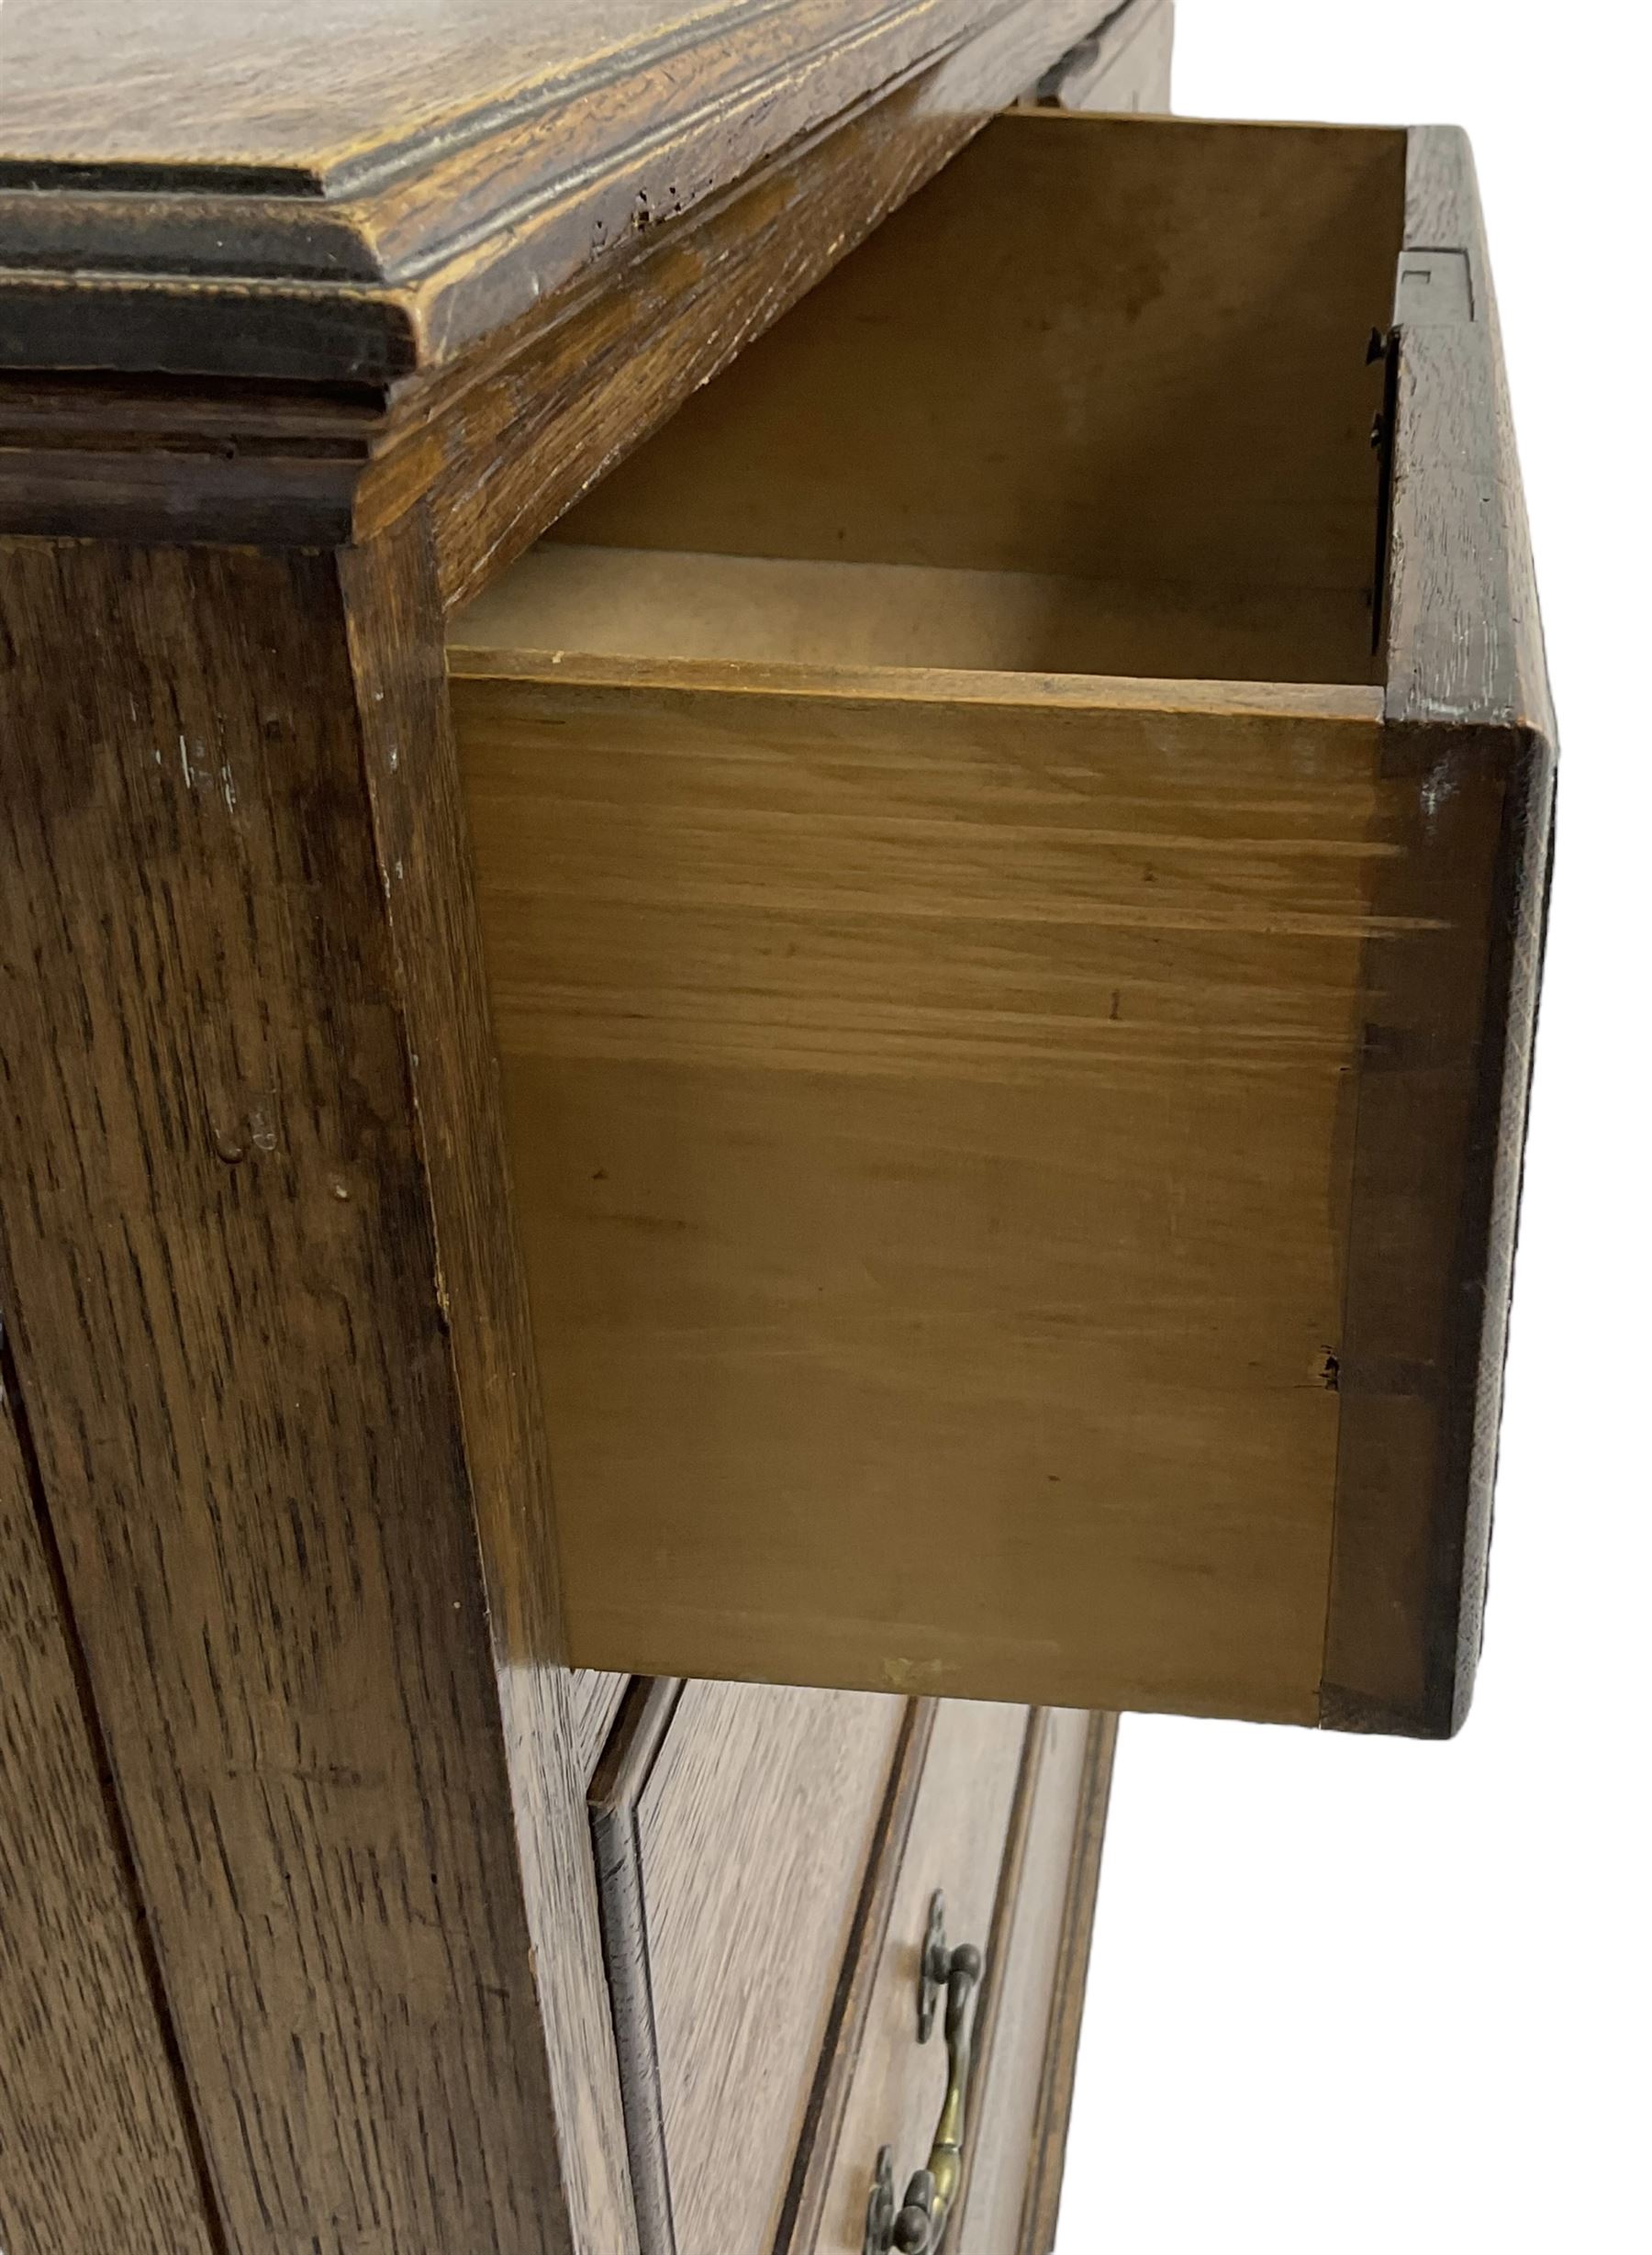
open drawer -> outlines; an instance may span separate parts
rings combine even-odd
[[[1026,114],[1001,118],[453,624],[451,671],[518,1206],[547,1406],[569,1658],[585,1667],[1446,1733],[1466,1708],[1479,1633],[1547,844],[1552,734],[1488,274],[1466,147],[1458,134]]]

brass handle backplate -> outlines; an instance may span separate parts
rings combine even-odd
[[[961,2181],[965,2131],[965,2109],[973,2030],[968,2004],[983,1972],[982,1952],[973,1945],[948,1946],[945,1937],[943,1896],[939,1891],[932,1896],[920,1971],[918,2004],[918,2039],[926,2043],[932,2034],[938,2000],[945,1993],[944,2033],[948,2054],[948,2083],[927,2165],[911,2175],[901,2208],[895,2206],[893,2152],[887,2146],[880,2150],[868,2202],[863,2255],[937,2255]]]

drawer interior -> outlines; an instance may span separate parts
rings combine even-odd
[[[1000,118],[772,330],[743,352],[457,623],[469,648],[570,651],[617,657],[1343,683],[1373,681],[1380,461],[1370,441],[1383,383],[1367,341],[1386,323],[1403,223],[1404,135],[1383,130],[1106,119],[1029,111]]]
[[[1379,1712],[1390,1728],[1456,1716],[1456,1580],[1481,1385],[1457,1329],[1482,1272],[1485,1119],[1499,1072],[1506,897],[1525,818],[1505,747],[1392,726],[1378,639],[1398,653],[1461,559],[1498,553],[1465,371],[1494,365],[1488,284],[1395,320],[1393,288],[1416,138],[1390,131],[1018,113],[999,120],[781,321],[745,350],[452,625],[449,675],[515,1202],[546,1407],[565,1658],[590,1669],[1307,1722]],[[1452,664],[1490,635],[1472,594],[1439,630]],[[1465,227],[1432,195],[1416,201],[1416,243]],[[1378,417],[1391,419],[1397,470],[1385,497]]]

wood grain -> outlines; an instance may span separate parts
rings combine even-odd
[[[131,2249],[161,2246],[180,2255],[223,2255],[138,1908],[118,1817],[107,1795],[73,1641],[0,1360],[0,2246],[24,2252],[74,2249],[84,2255],[131,2255]]]
[[[685,1688],[676,1679],[632,1679],[592,1781],[589,1800],[604,1950],[614,2020],[631,2170],[642,2255],[675,2249],[670,2170],[664,2128],[645,1886],[637,1822],[640,1800]]]
[[[898,2194],[913,2171],[926,2164],[947,2082],[946,2054],[938,2026],[927,2047],[917,2041],[918,1981],[931,1898],[937,1887],[945,1892],[948,1940],[986,1948],[1028,1726],[1027,1711],[1015,1707],[943,1701],[939,1706],[912,1825],[899,1857],[886,1932],[872,1941],[874,1985],[842,2127],[820,2156],[823,2178],[818,2230],[796,2238],[797,2255],[861,2255],[867,2198],[878,2151],[886,2143],[893,2147]]]
[[[1412,128],[1407,135],[1406,242],[1393,311],[1400,350],[1388,648],[1388,713],[1392,720],[1517,725],[1553,737],[1554,728],[1536,591],[1485,229],[1468,139],[1457,128]],[[1461,280],[1455,290],[1450,267],[1459,262]]]
[[[1378,482],[1367,434],[1383,393],[1366,340],[1388,312],[1401,223],[1404,137],[1386,130],[1220,125],[1030,110],[997,118],[953,162],[560,525],[558,538],[591,545],[1058,576],[1245,602],[1268,590],[1342,596],[1342,607],[1279,616],[1277,640],[1256,639],[1240,674],[1263,679],[1356,682],[1377,678],[1371,631]],[[1207,657],[1176,663],[1144,650],[1106,669],[1200,672]]]
[[[608,1937],[634,2154],[644,2255],[771,2255],[906,1716],[899,1699],[694,1682],[674,1692],[633,1692],[629,1737],[611,1747],[593,1788]]]
[[[578,1767],[588,1786],[598,1767],[632,1679],[620,1673],[573,1669],[569,1675],[568,1698]]]
[[[998,2255],[1022,2247],[1023,2214],[1036,2154],[1035,2142],[1066,1928],[1064,1917],[1075,1848],[1087,1794],[1091,1717],[1068,1709],[1038,1716],[1027,1756],[1023,1794],[1000,1885],[979,2013],[966,2173],[948,2241],[956,2255]]]
[[[924,675],[752,680],[735,667],[601,686],[575,664],[519,660],[515,676],[453,684],[540,1356],[550,1394],[570,1651],[584,1665],[686,1660],[706,1672],[1007,1696],[1018,1691],[1308,1720],[1317,1714],[1335,1460],[1346,1144],[1380,807],[1409,786],[1384,778],[1371,692],[1257,694],[1237,688]]]
[[[558,1913],[527,1903],[442,1267],[429,1183],[410,1109],[409,1043],[363,771],[374,687],[362,648],[421,600],[417,580],[347,599],[330,558],[10,542],[5,547],[0,687],[11,772],[4,823],[4,1301],[50,1519],[228,2243],[251,2249],[288,2238],[332,2255],[395,2246],[564,2250],[601,2133],[601,2051],[585,2058],[581,2115],[558,2114],[575,2074],[548,2061],[543,2006],[578,1994],[567,1966],[533,1969],[534,1917],[578,1948],[577,1894]],[[625,2206],[581,2223],[594,2246],[626,2246]]]
[[[777,2255],[812,2255],[820,2233],[831,2173],[881,1971],[881,1951],[887,1937],[933,1730],[943,1702],[918,1700],[910,1702],[843,1968],[835,1996],[820,2065],[804,2119],[776,2245]]]
[[[993,0],[706,0],[686,14],[646,0],[576,0],[551,15],[520,0],[405,17],[384,0],[300,0],[277,19],[185,0],[161,9],[81,8],[69,22],[42,0],[11,0],[0,117],[0,353],[9,364],[379,381],[441,362],[660,223],[705,203],[781,150],[836,124],[1010,12]],[[1085,28],[1076,0],[1034,0],[1019,13],[1040,28],[1025,78],[1034,76]]]
[[[1412,824],[1418,848],[1391,862],[1390,909],[1412,913],[1432,888],[1443,913],[1465,883],[1484,883],[1491,903],[1487,947],[1458,926],[1449,977],[1409,945],[1387,952],[1377,995],[1356,1141],[1354,1232],[1344,1372],[1344,1445],[1327,1654],[1326,1714],[1345,1726],[1449,1735],[1468,1714],[1481,1635],[1504,1354],[1552,838],[1555,727],[1486,247],[1467,142],[1458,132],[1430,128],[1409,136],[1406,248],[1400,262],[1392,347],[1392,470],[1385,710],[1392,765],[1425,777]]]
[[[702,205],[613,244],[583,273],[418,379],[306,383],[0,372],[0,524],[11,531],[310,545],[372,537],[428,493],[441,577],[450,600],[474,590],[863,238],[1036,73],[1058,33],[1046,6],[996,11],[982,31],[948,48],[937,61],[731,180]],[[166,304],[133,319],[125,348],[140,366],[148,328],[166,365],[169,312]],[[232,349],[256,363],[259,340],[237,301]],[[1077,29],[1082,4],[1058,17]]]
[[[401,506],[407,484],[427,481],[450,602],[470,596],[815,285],[969,140],[1036,70],[1050,38],[1050,15],[1023,7],[1000,14],[987,29],[884,98],[776,161],[703,214],[674,224],[620,273],[605,266],[596,285],[530,318],[471,370],[463,364],[398,403],[396,433],[359,494],[361,522]]]
[[[1080,2032],[1085,2008],[1101,1857],[1119,1722],[1117,1715],[1099,1714],[1091,1717],[1081,1806],[1069,1870],[1052,2012],[1038,2102],[1032,2160],[1022,2207],[1019,2255],[1049,2255],[1055,2243],[1061,2192],[1068,2145]]]
[[[524,1275],[516,1234],[453,734],[440,644],[441,601],[429,521],[416,513],[402,519],[380,542],[346,553],[340,563],[374,858],[396,977],[401,1035],[433,1246],[435,1301],[452,1358],[467,1479],[483,1571],[515,1832],[555,2116],[567,2128],[561,2158],[573,2226],[581,2248],[627,2249],[631,2239],[617,2076],[584,1814],[585,1771],[563,1658],[554,1550],[542,1538],[552,1503]]]
[[[1437,1735],[1461,1719],[1478,1625],[1547,829],[1546,754],[1512,717],[1542,678],[1494,342],[1462,340],[1490,308],[1482,250],[1413,242],[1403,257],[1389,412],[1394,468],[1378,619],[1379,487],[1364,426],[1383,383],[1359,340],[1399,242],[1401,136],[1037,114],[1002,119],[564,521],[553,541],[453,621],[457,701],[491,736],[483,885],[503,900],[492,976],[519,1139],[547,1188],[524,1193],[546,1382],[576,1378],[564,1450],[576,1492],[567,1536],[580,1656],[698,1671],[814,1676],[921,1688],[1111,1706],[1155,1698],[1293,1715],[1317,1639],[1324,1720]],[[1091,1171],[1078,1204],[1050,1138],[1078,1080],[1143,1060],[1101,1010],[1148,975],[1122,937],[1108,980],[1070,977],[1051,907],[1020,910],[1007,1014],[978,1015],[998,975],[980,961],[984,842],[953,864],[891,823],[890,776],[905,789],[954,722],[977,757],[989,709],[1136,714],[1375,716],[1351,683],[1386,668],[1381,729],[1363,740],[1371,795],[1334,848],[1365,919],[1356,974],[1305,947],[1300,976],[1341,994],[1313,1163],[1237,1156],[1229,1106],[1209,1090],[1208,1144],[1168,1170],[1234,1222],[1228,1316],[1255,1287],[1251,1248],[1291,1226],[1253,1201],[1269,1179],[1323,1249],[1320,1280],[1302,1300],[1333,1454],[1334,1556],[1303,1546],[1291,1584],[1291,1673],[1263,1685],[1232,1652],[1197,1684],[1111,1674],[1111,1615],[1085,1617],[1095,1673],[1077,1672],[1078,1616],[1054,1635],[1030,1593],[1057,1579],[1027,1537],[1029,1616],[999,1658],[855,1584],[809,1622],[807,1661],[779,1627],[800,1607],[799,1546],[825,1511],[824,1467],[882,1527],[892,1464],[916,1566],[956,1478],[982,1536],[1027,1502],[1026,1467],[988,1473],[1006,1386],[997,1322],[1032,1285],[954,1258],[986,1209],[956,1154],[949,1196],[909,1244],[890,1181],[932,1129],[918,1083],[976,1084],[944,1110],[1010,1178],[1040,1150],[1049,1211],[1016,1207],[1017,1244],[1105,1241],[1138,1190]],[[920,1346],[900,1391],[867,1323],[921,1309],[933,1341],[978,1321],[978,1446],[954,1415],[918,1471],[871,1436],[943,1398]],[[701,1620],[650,1547],[665,1470],[623,1437],[629,1383],[682,1409],[678,1452],[693,1471],[659,1504],[687,1559],[696,1513],[723,1530]],[[1163,1535],[1211,1464],[1232,1459],[1192,1436],[1213,1401],[1193,1379],[1146,1452],[1173,1488]],[[578,1148],[624,1153],[631,1203],[663,1234],[646,1247],[564,1177],[550,1121]],[[699,1390],[704,1370],[739,1368],[763,1442],[761,1477],[741,1502],[731,1397]],[[1171,1367],[1227,1385],[1199,1325],[1182,1355],[1102,1365],[1133,1403]],[[1032,1325],[1021,1345],[1088,1431],[1097,1367],[1075,1335],[1066,1380]],[[1093,208],[1076,310],[1068,251],[1055,272],[1038,213]],[[1152,1111],[1200,1135],[1185,1054],[1162,1049]],[[979,1084],[1043,1078],[1070,1093],[1014,1126],[1007,1088],[988,1123]],[[1281,1478],[1255,1459],[1257,1497],[1318,1480],[1323,1462],[1280,1428]],[[1088,1460],[1137,1495],[1144,1462],[1112,1424]],[[1161,1287],[1097,1261],[1095,1306],[1139,1306]],[[1205,1070],[1234,1032],[1227,1006],[1180,1023]],[[798,1520],[781,1571],[752,1538],[779,1494]],[[1412,186],[1412,229],[1467,232],[1439,189]],[[957,311],[989,268],[999,319],[972,343]],[[1039,924],[1052,985],[1028,1013],[1026,926]],[[1220,663],[1256,686],[1127,681],[1126,670],[1198,676]],[[1029,899],[1064,881],[1029,838]],[[1315,261],[1329,279],[1302,317],[1290,294]],[[652,1330],[646,1390],[619,1342]],[[892,968],[885,917],[907,935],[911,988]],[[964,838],[949,798],[923,807],[943,842]],[[601,1584],[619,1551],[661,1580]],[[1021,1401],[1044,1447],[1051,1393]],[[1191,491],[1186,427],[1211,443]],[[1185,1256],[1167,1234],[1152,1260],[1169,1277]],[[1098,1542],[1099,1489],[1074,1539]],[[860,1231],[866,1287],[843,1266]]]

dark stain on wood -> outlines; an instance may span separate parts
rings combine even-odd
[[[1323,1710],[1335,1727],[1449,1736],[1467,1716],[1481,1638],[1508,1312],[1553,835],[1555,730],[1486,243],[1467,140],[1454,128],[1413,128],[1408,138],[1406,237],[1428,260],[1461,259],[1468,285],[1446,289],[1436,310],[1402,288],[1396,309],[1385,720],[1390,767],[1418,776],[1410,854],[1393,861],[1390,910],[1438,918],[1454,935],[1450,977],[1425,975],[1414,945],[1389,946],[1372,976],[1389,1006],[1370,1028],[1356,1140],[1354,1235],[1340,1381],[1344,1420]],[[1489,904],[1478,943],[1467,904]]]
[[[0,676],[12,784],[5,799],[3,1200],[16,1364],[180,2048],[231,2242],[300,2233],[330,2251],[363,2242],[565,2249],[572,2158],[559,2154],[454,1379],[410,1102],[409,1058],[363,780],[363,728],[341,594],[329,559],[10,542],[1,562],[9,653]]]

